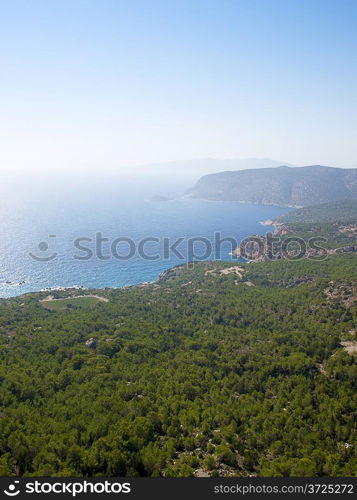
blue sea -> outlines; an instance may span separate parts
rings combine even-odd
[[[40,175],[12,177],[3,182],[0,191],[0,298],[9,297],[56,287],[83,287],[87,288],[122,287],[156,280],[162,271],[188,260],[238,260],[230,255],[232,242],[221,243],[219,251],[213,247],[218,238],[231,238],[238,242],[252,234],[263,234],[273,228],[259,224],[261,220],[274,218],[284,213],[289,209],[271,206],[260,206],[227,202],[218,203],[183,198],[185,183],[176,181],[163,183],[131,177],[123,179],[105,174],[88,175],[84,174],[53,176]],[[168,196],[171,200],[158,202],[150,199],[154,195]]]

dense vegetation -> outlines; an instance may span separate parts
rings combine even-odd
[[[294,223],[307,224],[325,223],[342,224],[351,224],[357,222],[357,200],[343,200],[341,201],[326,203],[318,205],[314,205],[291,211],[281,216],[277,220],[280,222],[288,224]]]
[[[262,262],[287,258],[291,259],[305,257],[320,259],[334,253],[357,253],[357,200],[346,200],[344,201],[334,202],[298,209],[281,216],[274,221],[267,221],[268,225],[274,222],[276,227],[275,231],[265,236],[257,236],[253,238],[248,238],[239,248],[235,250],[235,254],[256,262]],[[261,245],[257,245],[256,238],[260,240]]]
[[[322,238],[324,241],[322,246],[327,249],[340,249],[341,252],[346,251],[357,251],[357,200],[347,200],[308,207],[293,211],[278,218],[277,221],[280,232],[286,233],[283,237],[297,236],[308,242],[310,238]],[[284,231],[280,231],[283,227]]]
[[[188,191],[188,195],[195,198],[200,198],[218,201],[237,201],[256,204],[260,204],[288,206],[306,206],[340,200],[357,198],[357,169],[344,169],[321,166],[316,166],[290,168],[285,166],[275,168],[268,168],[234,171],[229,171],[206,175],[200,178],[194,187]]]
[[[39,301],[47,294],[32,294],[0,302],[0,475],[99,476],[103,475],[182,476],[197,475],[348,476],[356,474],[356,382],[357,368],[353,350],[356,343],[356,289],[357,275],[355,254],[333,255],[323,261],[284,261],[242,265],[242,271],[223,273],[232,263],[200,263],[193,266],[176,268],[165,274],[158,283],[124,289],[95,291],[109,301],[72,299],[79,291],[69,290],[53,294],[66,299],[54,304]]]

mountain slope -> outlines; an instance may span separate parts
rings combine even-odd
[[[350,476],[356,473],[356,439],[354,413],[356,406],[356,360],[351,350],[356,347],[357,291],[357,271],[354,254],[333,255],[324,261],[304,260],[240,264],[240,275],[232,271],[232,263],[210,262],[178,267],[165,274],[157,283],[117,290],[82,290],[80,294],[97,295],[107,299],[93,302],[93,297],[78,297],[78,290],[56,291],[57,301],[44,301],[46,292],[0,301],[0,475],[5,476],[183,476],[199,475],[201,471],[214,476]]]
[[[277,218],[278,222],[286,224],[304,224],[329,223],[352,224],[357,223],[357,200],[343,200],[341,201],[333,202],[311,206],[291,211]]]
[[[257,169],[246,171],[229,171],[212,174],[201,177],[193,188],[186,193],[189,197],[206,199],[214,201],[234,201],[258,204],[289,206],[299,207],[345,199],[357,199],[357,169],[343,169],[316,165],[318,166],[298,167],[294,168],[283,166],[277,168]]]
[[[254,236],[243,241],[239,247],[235,249],[234,254],[254,262],[263,262],[284,259],[303,258],[325,258],[329,255],[339,253],[357,253],[357,200],[345,200],[306,207],[291,211],[279,217],[275,221],[267,220],[262,223],[268,225],[275,224],[274,234],[269,233],[264,236]],[[260,246],[255,242],[258,237],[260,241]],[[318,246],[314,245],[318,242]]]

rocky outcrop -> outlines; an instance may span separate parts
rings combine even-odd
[[[95,338],[92,338],[88,339],[85,343],[85,345],[92,349],[95,349],[97,345],[97,340]]]

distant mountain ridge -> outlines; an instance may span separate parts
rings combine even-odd
[[[234,201],[255,204],[300,207],[347,199],[357,199],[357,169],[345,169],[317,165],[302,167],[293,167],[283,166],[272,168],[232,171],[228,171],[202,176],[193,188],[189,189],[186,193],[187,197],[205,199],[213,201]]]

